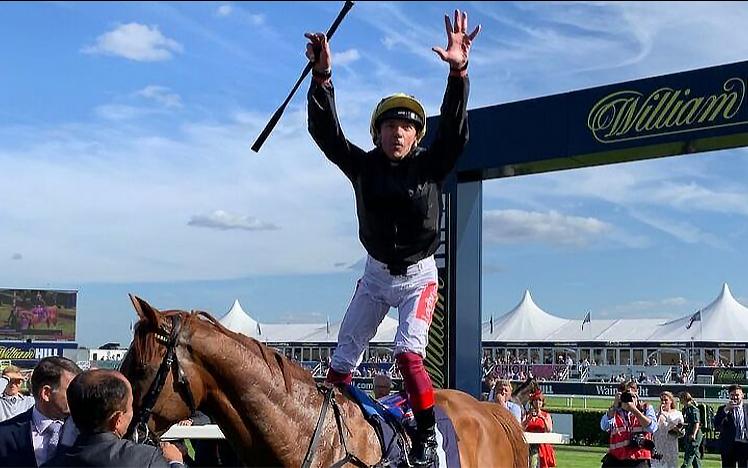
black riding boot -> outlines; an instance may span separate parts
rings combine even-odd
[[[418,468],[425,467],[429,467],[433,465],[438,465],[437,452],[438,444],[436,438],[435,420],[434,409],[432,408],[414,413],[417,426],[416,433],[413,439],[413,445],[409,454],[409,458],[411,465]]]

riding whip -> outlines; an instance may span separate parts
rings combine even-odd
[[[307,76],[315,63],[309,61],[303,70],[300,77],[285,100],[272,116],[254,143],[251,148],[255,152],[259,152],[261,147],[280,119],[286,107],[303,81]],[[346,15],[354,5],[353,1],[347,0],[342,9],[327,32],[328,41],[331,38]]]

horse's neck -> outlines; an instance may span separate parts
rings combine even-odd
[[[258,454],[272,454],[272,458],[256,463],[281,464],[288,466],[299,466],[315,428],[322,402],[322,397],[310,376],[305,377],[300,372],[286,372],[284,376],[272,352],[267,350],[267,362],[259,351],[258,344],[244,340],[240,342],[228,336],[213,333],[200,338],[211,344],[200,350],[193,346],[206,371],[210,375],[206,398],[207,410],[218,422],[235,447],[242,447],[246,450],[245,457],[250,454],[254,461]],[[361,418],[360,413],[353,410],[350,401],[343,401],[342,406],[347,418]],[[332,440],[321,444],[319,456],[329,458],[332,451]],[[329,436],[334,432],[334,424],[328,414],[325,431]],[[290,392],[288,392],[284,378],[290,379]],[[303,454],[298,447],[303,447]]]

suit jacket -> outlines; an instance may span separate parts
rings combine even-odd
[[[174,463],[170,465],[164,457],[160,448],[142,444],[136,444],[126,439],[121,439],[111,432],[93,434],[80,434],[72,447],[63,447],[53,458],[43,465],[43,467],[81,467],[98,466],[125,467],[179,468],[186,468],[183,464]]]
[[[725,405],[721,405],[718,409],[713,421],[715,428],[719,430],[720,434],[719,439],[720,453],[724,454],[729,452],[735,440],[736,432],[735,420],[733,412],[725,413]],[[743,403],[742,407],[744,414],[744,424],[748,424],[748,403]]]
[[[34,453],[33,443],[31,434],[32,408],[10,419],[0,423],[0,466],[5,467],[37,467],[36,459]]]

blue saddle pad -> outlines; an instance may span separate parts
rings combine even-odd
[[[348,385],[346,389],[351,397],[358,403],[366,419],[377,431],[381,430],[384,445],[383,449],[392,467],[402,466],[405,456],[402,451],[403,447],[397,443],[398,436],[405,433],[411,438],[416,427],[412,410],[403,393],[396,393],[375,401],[366,393],[353,385]],[[439,463],[434,465],[434,468],[460,468],[457,434],[451,421],[444,411],[437,406],[435,410],[437,437],[439,444]]]

